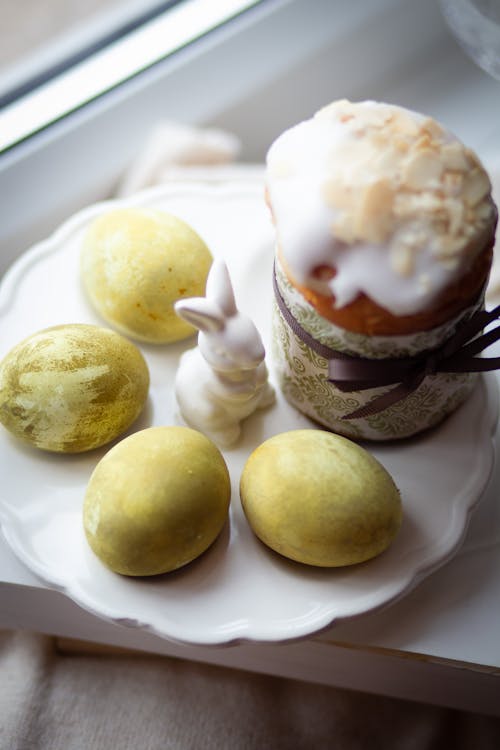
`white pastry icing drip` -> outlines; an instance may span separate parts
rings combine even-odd
[[[461,275],[481,249],[481,238],[492,225],[496,216],[489,179],[476,156],[450,133],[432,119],[397,106],[368,101],[357,103],[340,100],[319,111],[314,117],[287,130],[272,144],[267,156],[267,187],[281,252],[296,282],[333,296],[337,307],[345,306],[363,292],[375,302],[397,315],[412,314],[427,308],[447,285]],[[313,270],[323,265],[336,269],[336,275],[327,282],[313,278]]]

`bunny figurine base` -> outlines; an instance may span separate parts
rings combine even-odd
[[[206,297],[185,299],[176,303],[175,308],[177,314],[199,330],[198,346],[185,352],[181,357],[175,380],[175,394],[180,414],[185,423],[203,433],[221,447],[229,447],[237,441],[241,432],[241,422],[257,410],[271,405],[275,399],[275,392],[268,380],[268,373],[265,361],[265,351],[260,334],[250,318],[238,311],[228,270],[223,261],[215,260],[207,278]]]

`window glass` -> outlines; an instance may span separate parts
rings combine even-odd
[[[1,34],[10,40],[2,49],[0,64],[0,154],[88,103],[136,76],[254,6],[268,0],[106,0],[89,0],[85,3],[69,0],[0,0],[0,11],[7,11]]]
[[[160,13],[170,6],[176,4],[175,0],[91,0],[0,0],[0,10],[2,21],[0,52],[0,104],[4,106],[71,66]]]

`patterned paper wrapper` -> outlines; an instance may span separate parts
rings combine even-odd
[[[472,391],[478,376],[473,373],[441,373],[427,376],[416,390],[402,400],[380,412],[358,419],[341,419],[346,415],[367,404],[376,396],[387,391],[387,386],[352,392],[343,392],[328,380],[328,361],[314,351],[292,331],[275,301],[273,313],[273,339],[272,352],[273,366],[278,383],[286,399],[301,412],[328,429],[353,439],[377,441],[399,439],[414,435],[436,425],[463,403]],[[320,343],[334,350],[354,356],[376,359],[410,357],[437,347],[453,334],[461,322],[469,318],[482,304],[464,310],[459,316],[434,329],[403,336],[369,336],[350,332],[335,325],[321,316],[316,311],[288,280],[276,258],[276,281],[285,305],[300,325]]]

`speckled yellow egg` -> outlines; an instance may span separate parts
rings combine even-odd
[[[262,443],[248,458],[241,477],[240,492],[243,509],[253,531],[265,544],[284,556],[296,561],[314,566],[337,567],[363,562],[380,554],[390,545],[400,528],[402,513],[400,494],[391,476],[374,456],[354,442],[329,432],[311,429],[286,432],[277,435]]]
[[[118,442],[98,463],[89,481],[83,505],[83,525],[89,545],[102,563],[116,573],[131,576],[150,576],[164,573],[180,568],[200,556],[218,537],[227,519],[231,492],[229,474],[221,453],[213,443],[198,431],[181,426],[149,427]]]
[[[81,260],[81,273],[84,287],[90,301],[97,312],[105,321],[122,333],[138,340],[156,344],[175,342],[193,334],[194,328],[175,314],[174,303],[180,299],[204,295],[207,275],[212,262],[211,253],[202,238],[184,221],[164,211],[142,208],[126,208],[106,212],[92,222],[84,238]]]
[[[143,356],[136,346],[116,332],[96,326],[81,324],[66,324],[42,330],[22,341],[9,352],[0,364],[0,422],[16,437],[40,449],[63,453],[78,453],[104,445],[122,434],[138,417],[146,402],[149,385],[149,371]]]

